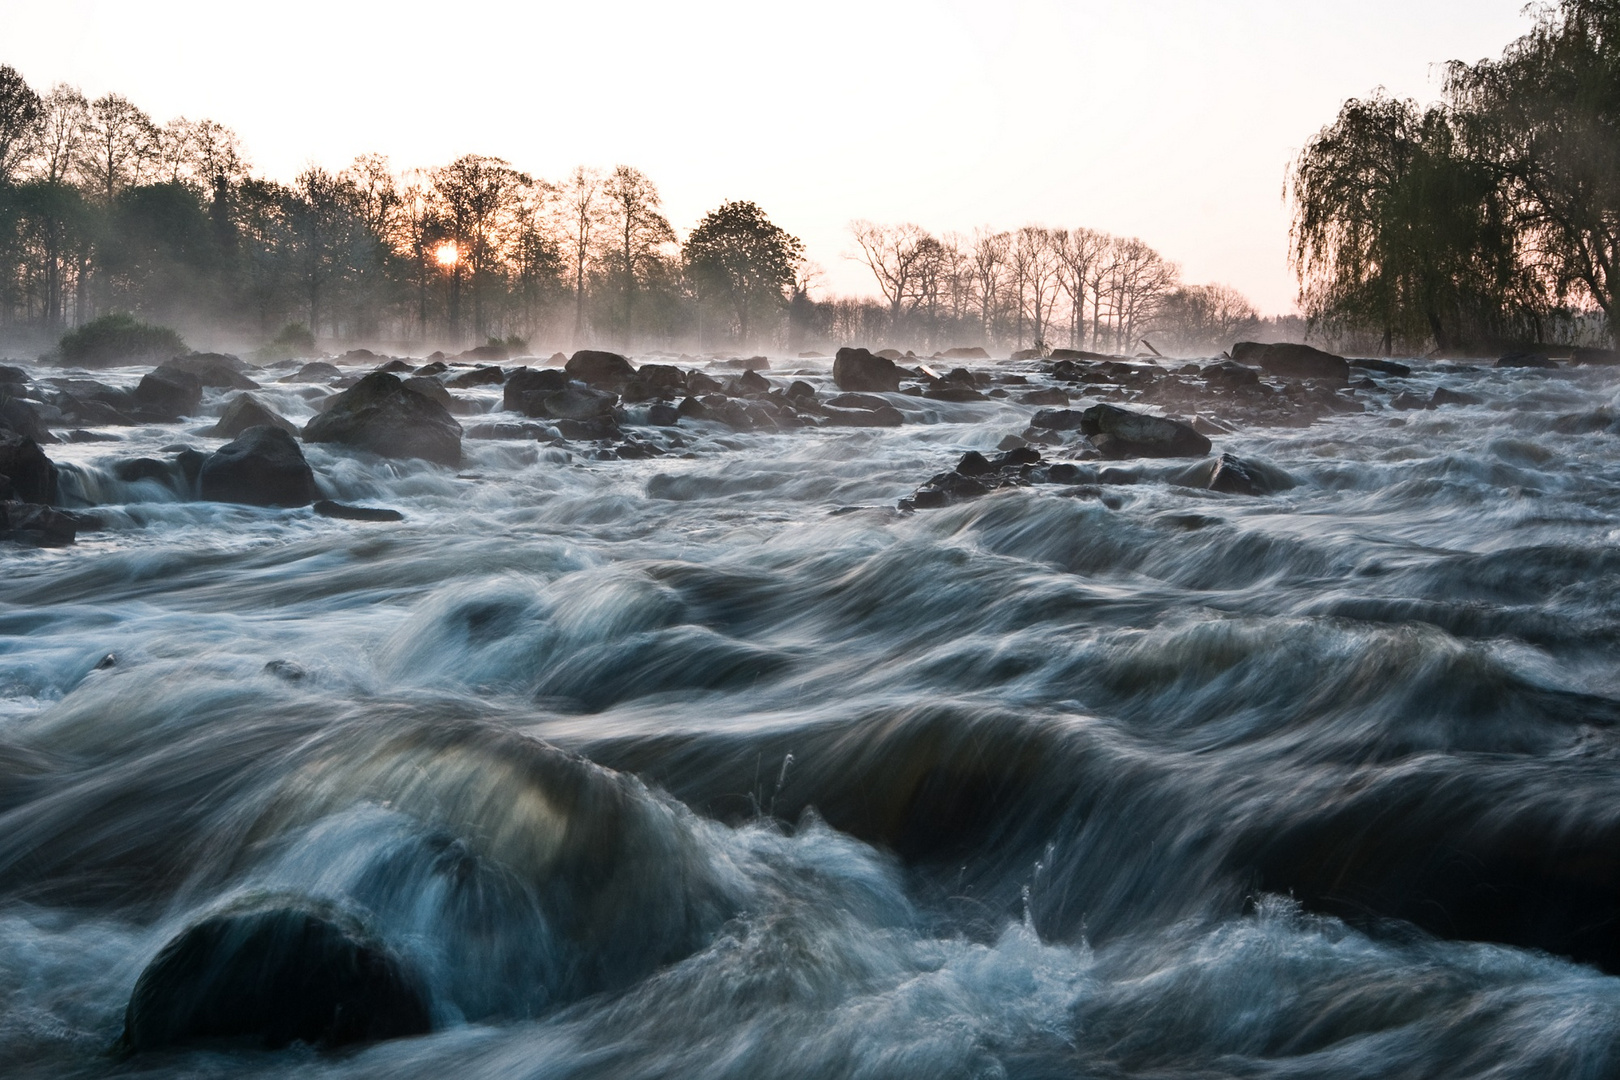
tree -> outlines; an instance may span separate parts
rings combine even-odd
[[[59,82],[43,100],[32,155],[32,175],[51,183],[66,183],[74,171],[83,143],[88,102],[76,88]]]
[[[909,223],[887,226],[857,219],[849,225],[860,252],[859,258],[871,270],[890,309],[891,333],[899,330],[901,315],[906,301],[914,296],[918,287],[918,277],[923,261],[929,257],[933,238],[920,226]]]
[[[981,332],[987,343],[991,337],[995,312],[1005,283],[1007,253],[1011,244],[1010,234],[1003,232],[993,232],[987,228],[975,229],[972,252],[970,257],[974,284],[979,300]]]
[[[661,201],[656,185],[639,170],[620,164],[611,173],[604,186],[616,246],[614,270],[622,289],[624,322],[623,339],[627,347],[632,340],[634,296],[644,278],[660,269],[662,249],[676,240],[673,229],[660,211]]]
[[[89,185],[105,203],[110,203],[120,189],[140,182],[149,163],[156,159],[159,142],[158,129],[145,113],[121,95],[109,93],[87,104],[83,113],[82,138],[78,165]]]
[[[497,271],[523,189],[531,180],[500,158],[466,154],[449,165],[431,172],[433,187],[441,203],[443,220],[460,256],[451,265],[452,284],[450,327],[452,338],[460,334],[459,291],[463,264],[469,270],[474,310],[474,334],[482,338],[488,328],[485,307],[485,293]]]
[[[1499,60],[1451,66],[1446,87],[1474,157],[1489,164],[1506,186],[1512,225],[1538,250],[1558,294],[1581,291],[1607,315],[1611,336],[1619,332],[1620,272],[1620,4],[1613,0],[1561,0],[1556,9],[1542,9],[1533,30],[1510,45]]]
[[[29,151],[43,112],[41,99],[16,70],[8,65],[0,65],[0,187],[13,182],[23,160]]]
[[[736,318],[740,345],[749,346],[755,313],[782,306],[803,256],[803,243],[775,225],[755,203],[742,201],[727,202],[707,214],[689,236],[683,250],[684,266],[700,297],[721,299],[728,304]]]
[[[585,332],[585,290],[587,275],[599,245],[599,233],[604,226],[606,210],[602,175],[596,170],[579,165],[562,185],[559,205],[560,231],[566,238],[566,247],[574,281],[574,341],[576,345],[583,341]]]
[[[1238,341],[1252,338],[1260,328],[1261,321],[1253,305],[1237,290],[1225,285],[1180,286],[1165,295],[1147,328],[1165,351],[1183,355],[1203,353],[1209,355]]]

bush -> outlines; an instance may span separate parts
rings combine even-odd
[[[316,354],[316,342],[313,333],[301,323],[289,323],[282,328],[277,335],[257,351],[256,358],[261,364],[312,356]]]
[[[143,323],[126,313],[114,313],[92,320],[63,335],[59,342],[58,353],[63,363],[89,367],[97,367],[164,360],[190,352],[178,333],[170,328]]]

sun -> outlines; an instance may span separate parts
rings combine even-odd
[[[460,261],[459,249],[453,240],[446,240],[437,247],[434,252],[435,259],[441,266],[451,267]]]

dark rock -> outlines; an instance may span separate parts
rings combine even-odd
[[[1070,400],[1069,395],[1063,390],[1054,387],[1038,389],[1019,395],[1017,399],[1021,403],[1029,405],[1066,407]]]
[[[85,526],[83,519],[78,515],[34,503],[8,499],[0,502],[0,540],[46,547],[68,546],[75,541],[78,529]]]
[[[1190,457],[1207,455],[1211,448],[1210,440],[1186,424],[1168,419],[1129,411],[1105,404],[1099,404],[1084,411],[1081,429],[1105,457]]]
[[[1477,405],[1482,403],[1482,399],[1474,395],[1462,392],[1453,391],[1442,386],[1437,387],[1427,405],[1430,409],[1446,405]]]
[[[298,427],[247,393],[243,393],[228,403],[217,424],[203,433],[214,437],[235,438],[251,427],[260,426],[276,427],[296,436]]]
[[[206,500],[260,506],[280,506],[291,507],[309,505],[316,493],[313,474],[296,439],[282,428],[266,425],[247,429],[241,436],[209,456],[202,466],[199,477],[201,497]]]
[[[1048,358],[1054,361],[1102,361],[1115,359],[1112,356],[1095,352],[1062,348],[1054,349],[1048,354]]]
[[[295,662],[282,659],[268,661],[261,670],[265,673],[280,678],[288,682],[299,682],[306,678],[307,673],[303,667]]]
[[[52,421],[59,421],[63,418],[62,409],[26,398],[0,396],[0,429],[7,430],[30,437],[40,444],[50,444],[59,441],[50,431],[48,425]]]
[[[391,374],[403,374],[412,372],[415,368],[409,362],[395,358],[388,361],[374,369],[374,371]]]
[[[723,385],[720,381],[705,373],[694,370],[686,373],[686,389],[689,394],[698,396],[718,392],[723,389]]]
[[[231,1040],[276,1050],[298,1040],[319,1047],[333,1047],[427,1033],[431,1028],[426,991],[419,977],[401,959],[352,918],[322,904],[268,901],[211,916],[172,939],[140,975],[127,1006],[121,1048],[136,1053],[204,1041]]]
[[[797,402],[814,402],[816,395],[814,387],[809,383],[802,380],[793,380],[786,390],[787,397]]]
[[[1036,412],[1031,419],[1031,426],[1056,431],[1080,430],[1085,424],[1084,415],[1080,410],[1064,409],[1044,409]]]
[[[123,441],[122,437],[105,433],[80,429],[73,429],[67,433],[65,441],[71,443],[112,442]]]
[[[1385,359],[1361,358],[1352,358],[1347,361],[1351,367],[1378,372],[1387,375],[1397,377],[1405,377],[1410,375],[1412,369],[1407,365]]]
[[[502,363],[510,358],[510,350],[505,344],[491,343],[473,347],[464,351],[455,358],[464,361],[492,363]]]
[[[746,359],[744,363],[746,370],[751,371],[756,371],[769,370],[771,366],[767,357],[763,356],[754,356]]]
[[[969,451],[961,458],[956,467],[956,472],[963,476],[978,477],[995,472],[996,468],[979,451]]]
[[[4,498],[43,505],[55,504],[58,496],[58,481],[56,467],[31,437],[12,432],[0,431],[0,476],[6,483],[0,485],[5,491]]]
[[[545,396],[563,390],[568,384],[567,376],[560,370],[551,368],[538,370],[525,367],[516,369],[506,379],[503,397],[503,408],[532,416],[542,416],[540,402]]]
[[[874,354],[865,349],[844,347],[838,350],[833,367],[834,382],[840,390],[858,392],[896,392],[899,388],[901,371],[889,357]]]
[[[444,385],[453,389],[464,389],[488,385],[498,385],[505,382],[507,376],[499,366],[481,366],[458,374],[446,381]]]
[[[623,392],[628,400],[642,401],[662,397],[673,397],[682,393],[687,387],[687,377],[678,367],[664,364],[644,364],[636,369],[635,377],[626,386]]]
[[[969,386],[939,384],[924,391],[922,396],[927,399],[959,403],[976,402],[988,400],[986,395]]]
[[[448,364],[441,360],[424,364],[414,369],[413,375],[423,377],[430,377],[439,375],[449,370]]]
[[[342,373],[339,368],[332,364],[322,361],[314,361],[305,364],[292,374],[278,380],[283,383],[294,382],[311,382],[340,377]]]
[[[322,499],[315,502],[312,508],[317,515],[337,519],[366,522],[395,522],[404,520],[404,515],[395,509],[348,505],[329,500]]]
[[[1009,447],[990,463],[998,469],[1038,464],[1043,460],[1040,452],[1032,447],[1026,446]]]
[[[174,478],[175,470],[172,463],[148,457],[141,457],[115,463],[112,470],[117,480],[124,482],[135,482],[152,479],[167,482]]]
[[[877,351],[874,355],[886,359],[897,362],[905,358],[907,354],[903,354],[898,350],[891,348],[886,348]]]
[[[857,393],[843,393],[835,396],[827,400],[824,404],[835,408],[875,410],[887,407],[892,407],[886,399],[877,396]]]
[[[952,347],[943,351],[939,356],[944,359],[989,359],[989,354],[981,347]]]
[[[1517,368],[1556,369],[1559,365],[1545,354],[1529,352],[1513,352],[1500,357],[1494,365],[1498,368]]]
[[[562,438],[579,441],[590,441],[617,438],[621,432],[615,417],[607,416],[587,420],[557,419],[552,422]]]
[[[656,403],[648,407],[648,422],[655,426],[673,427],[679,423],[680,412],[677,407],[663,403]]]
[[[1302,379],[1319,379],[1343,385],[1349,382],[1349,364],[1344,358],[1299,343],[1284,343],[1264,344],[1249,342],[1241,342],[1234,345],[1230,353],[1233,360],[1239,364],[1257,366],[1264,372],[1281,378]]]
[[[337,358],[336,363],[340,365],[351,366],[358,366],[371,364],[378,360],[379,356],[371,350],[363,348],[356,348],[349,351]],[[436,358],[442,358],[442,354],[436,354]]]
[[[736,385],[741,393],[764,393],[769,391],[770,383],[754,369],[750,368],[737,378]]]
[[[1403,391],[1392,399],[1390,403],[1392,408],[1401,411],[1407,411],[1430,408],[1429,401],[1409,392]]]
[[[1571,363],[1578,366],[1593,365],[1615,365],[1620,364],[1620,350],[1582,347],[1574,349],[1571,356]]]
[[[706,404],[700,399],[694,396],[688,396],[682,400],[677,409],[679,415],[690,419],[701,420],[709,418],[709,410]]]
[[[636,370],[624,356],[611,352],[596,350],[581,350],[574,353],[563,367],[569,378],[577,379],[596,389],[619,391],[635,378]]]
[[[194,488],[200,481],[201,470],[209,455],[193,448],[186,447],[176,451],[173,462],[188,488]]]
[[[904,417],[899,411],[888,404],[876,409],[854,408],[842,408],[830,405],[821,410],[825,424],[833,426],[882,427],[896,427],[904,425]]]
[[[485,439],[537,440],[551,437],[551,431],[546,426],[537,424],[501,422],[497,421],[477,424],[467,428],[464,434],[464,438]]]
[[[1562,415],[1556,418],[1550,427],[1553,431],[1562,434],[1576,435],[1611,430],[1615,423],[1616,417],[1607,410],[1601,409],[1590,413]]]
[[[201,403],[202,383],[195,377],[180,370],[159,368],[143,377],[129,397],[130,412],[138,419],[149,422],[171,423],[196,413]]]
[[[611,417],[618,398],[613,393],[574,385],[557,392],[528,400],[531,407],[538,407],[539,411],[530,414],[548,418],[581,421],[588,421]]]
[[[1208,484],[1208,489],[1222,493],[1252,496],[1258,496],[1266,493],[1262,484],[1256,480],[1248,466],[1242,460],[1231,454],[1223,453],[1217,460]]]
[[[436,379],[424,376],[413,376],[402,381],[406,390],[419,394],[435,402],[448,411],[454,407],[454,400],[443,384]]]
[[[1023,349],[1014,351],[1011,355],[1010,359],[1015,362],[1021,362],[1043,358],[1043,354],[1040,350],[1031,348],[1032,349]]]
[[[329,406],[306,425],[302,435],[307,442],[337,442],[388,457],[419,458],[453,467],[461,462],[461,427],[441,404],[407,389],[402,381],[389,373],[373,372],[351,388],[331,398]]]
[[[156,369],[160,372],[179,372],[193,377],[204,387],[250,390],[259,388],[259,384],[245,374],[250,366],[234,356],[215,353],[196,353],[167,360]]]
[[[1257,386],[1260,381],[1260,374],[1254,369],[1232,361],[1223,361],[1206,366],[1200,370],[1201,377],[1212,387],[1231,389],[1246,386]]]

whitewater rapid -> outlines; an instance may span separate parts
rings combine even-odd
[[[1415,362],[1412,376],[1377,381],[1425,399],[1442,384],[1482,403],[1336,415],[1306,427],[1244,427],[1212,439],[1223,450],[1286,472],[1295,487],[1258,498],[1173,484],[1184,462],[1124,462],[1102,487],[1038,484],[914,514],[895,506],[931,476],[1026,429],[1032,406],[888,396],[908,421],[899,428],[747,432],[683,421],[666,457],[615,462],[535,441],[467,438],[460,470],[305,444],[324,497],[401,510],[402,523],[365,523],[184,499],[155,480],[116,480],[114,462],[223,443],[200,434],[210,419],[121,430],[123,441],[50,445],[67,489],[105,522],[67,549],[0,549],[0,1072],[7,1076],[748,1077],[1606,1077],[1620,1068],[1620,666],[1620,438],[1601,416],[1620,407],[1620,370],[1467,368]],[[350,912],[420,974],[434,1031],[339,1052],[206,1047],[126,1057],[114,1053],[135,982],[168,940],[200,919],[264,897],[302,897]],[[270,383],[260,398],[301,425],[314,411],[298,385]],[[825,387],[825,362],[774,359],[773,380],[792,370]],[[500,387],[463,394],[496,412]],[[217,414],[230,391],[208,390],[203,411]]]

